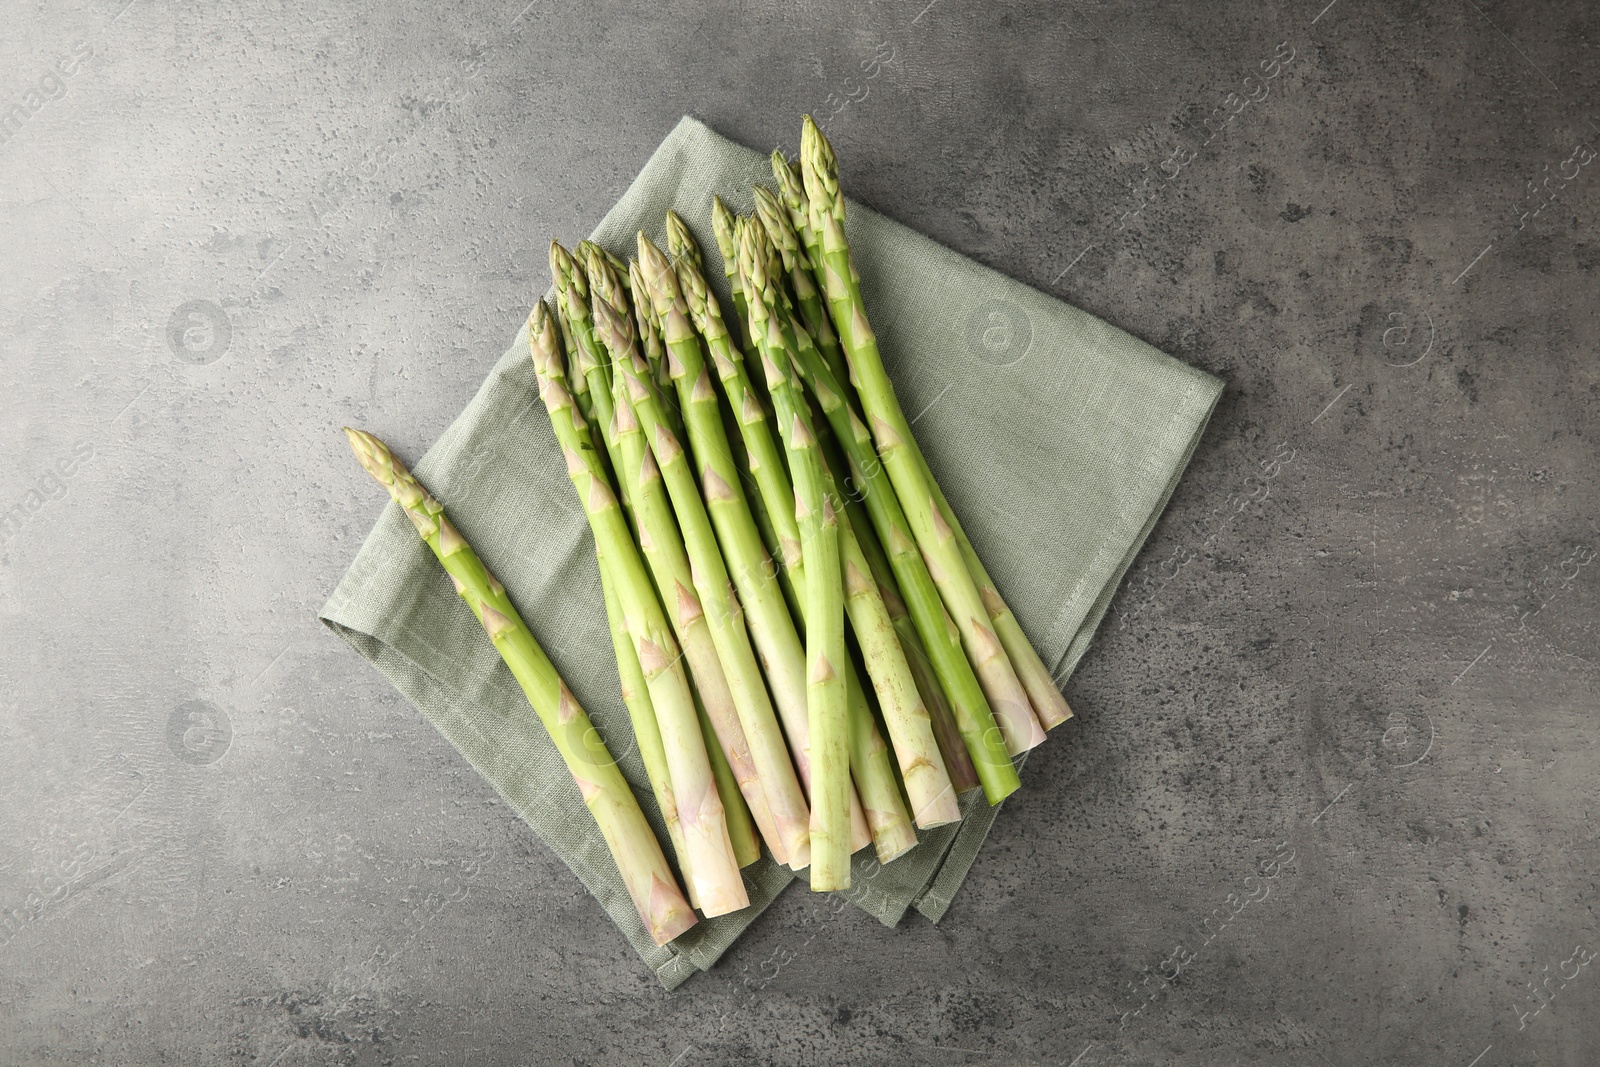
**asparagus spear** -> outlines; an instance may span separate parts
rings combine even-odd
[[[599,827],[640,916],[655,943],[663,946],[697,922],[636,799],[583,711],[541,649],[505,591],[445,515],[442,507],[375,436],[345,427],[351,446],[363,466],[403,509],[451,579],[459,595],[468,604],[518,682],[564,760],[585,803]]]
[[[846,609],[873,684],[917,826],[931,827],[958,820],[961,812],[933,731],[929,713],[916,687],[915,680],[853,529],[846,516],[841,525],[841,547],[846,573]],[[778,286],[771,284],[781,269],[777,252],[760,222],[750,226],[755,247],[768,258],[767,279],[776,296],[769,313],[778,324],[795,405],[806,407],[794,370],[807,363],[820,363],[821,357]],[[824,486],[837,509],[843,506],[831,472],[824,471]],[[819,429],[819,442],[830,435]]]
[[[651,446],[672,499],[690,561],[691,570],[734,701],[772,825],[762,827],[775,854],[797,870],[809,864],[809,812],[740,613],[707,508],[708,500],[714,510],[737,491],[737,475],[729,471],[733,484],[711,475],[706,480],[706,499],[702,498],[686,452],[667,424],[660,400],[648,379],[649,369],[640,355],[626,309],[608,302],[615,290],[607,283],[608,266],[597,262],[594,310],[600,337],[613,356],[621,404],[630,404]],[[683,410],[692,428],[704,417],[717,418],[715,395],[708,380],[703,388],[710,401],[709,413],[691,388],[680,393]],[[675,310],[663,315],[670,350],[675,354],[682,349],[674,337],[680,317]],[[645,286],[655,288],[651,261],[644,259]],[[767,563],[752,526],[752,534],[761,567]],[[735,574],[744,561],[735,558]]]
[[[790,410],[785,442],[796,485],[796,511],[806,563],[808,703],[814,758],[812,831],[816,849],[811,884],[813,891],[845,890],[850,884],[848,836],[848,716],[842,669],[846,657],[837,516],[823,491],[821,465],[813,437],[797,413]]]
[[[843,591],[837,516],[824,488],[822,462],[808,414],[799,405],[790,384],[774,307],[775,298],[753,239],[754,226],[739,227],[739,266],[750,309],[750,331],[761,352],[768,387],[776,410],[795,487],[795,511],[800,530],[805,571],[808,689],[813,757],[812,822],[813,852],[812,890],[847,888],[850,874],[843,841],[850,726],[841,670],[845,661]]]
[[[678,290],[711,354],[749,458],[745,466],[753,473],[759,492],[748,501],[760,504],[774,530],[767,539],[781,547],[784,565],[778,574],[795,614],[786,616],[758,576],[767,572],[748,567],[735,568],[758,586],[743,596],[754,621],[759,611],[765,621],[751,627],[763,656],[803,780],[810,786],[809,719],[805,693],[805,651],[794,622],[804,618],[804,600],[795,590],[804,585],[799,532],[792,503],[794,495],[786,460],[771,435],[764,406],[746,376],[743,361],[701,272],[691,267],[695,259],[676,248]],[[901,804],[893,800],[888,761],[865,701],[865,694],[852,662],[845,677],[852,733],[851,764],[856,787],[851,792],[851,852],[872,841],[880,862],[888,862],[916,843]],[[696,452],[715,459],[726,454],[713,439],[696,442]],[[669,224],[669,236],[677,245],[694,244],[686,226]],[[739,484],[727,473],[722,474],[729,484]],[[698,353],[685,352],[685,358],[698,359]],[[719,228],[732,229],[729,220]]]
[[[565,374],[548,311],[542,301],[535,305],[528,327],[530,349],[540,382],[540,394],[565,455],[568,471],[588,519],[599,550],[609,566],[662,735],[697,903],[708,917],[747,907],[749,902],[735,859],[722,804],[701,737],[693,699],[675,641],[616,500],[603,475],[594,446],[578,416],[565,385]]]
[[[703,255],[696,239],[683,219],[674,211],[669,209],[666,215],[665,224],[667,235],[667,247],[676,268],[680,266],[703,277],[705,267]]]
[[[847,387],[836,376],[813,345],[798,343],[805,338],[804,328],[793,327],[795,367],[810,387],[849,462],[851,496],[863,500],[880,543],[888,547],[894,571],[908,595],[913,624],[924,648],[930,651],[939,680],[954,706],[959,733],[991,804],[998,802],[1021,785],[980,684],[953,628],[922,554],[918,552],[900,502],[875,452],[867,431],[847,399]],[[788,230],[781,218],[768,218],[768,229]]]
[[[609,629],[618,670],[621,695],[629,711],[638,748],[669,835],[680,871],[685,872],[684,883],[689,890],[689,903],[694,906],[693,881],[687,874],[687,856],[663,744],[640,664],[630,638],[613,578],[602,555],[598,560]]]
[[[835,159],[825,136],[808,116],[803,127],[801,161],[812,227],[818,232],[822,251],[824,291],[878,450],[934,578],[1013,754],[1030,749],[1046,737],[1025,690],[992,626],[993,621],[963,557],[953,529],[938,508],[912,433],[879,356],[875,335],[868,321],[843,227],[845,207]],[[1038,657],[1024,640],[1027,655]]]

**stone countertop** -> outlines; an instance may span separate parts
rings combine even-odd
[[[1595,833],[1600,363],[1595,8],[1581,3],[1274,4],[981,3],[530,5],[170,5],[89,0],[68,10],[12,5],[0,51],[0,510],[0,1061],[9,1064],[1073,1064],[1588,1064],[1600,1060],[1600,990]],[[796,890],[785,895],[712,972],[666,996],[572,876],[407,703],[314,619],[380,506],[336,428],[355,421],[414,459],[464,406],[546,283],[546,243],[586,234],[684,112],[748,145],[794,149],[804,110],[824,116],[853,195],[962,252],[1085,309],[1226,380],[1227,390],[1192,465],[1067,691],[1080,718],[1036,754],[945,921],[889,928]]]

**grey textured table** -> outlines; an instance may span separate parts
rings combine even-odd
[[[0,1063],[347,1064],[1438,1064],[1600,1063],[1596,850],[1597,530],[1597,191],[1593,7],[1461,0],[1214,5],[883,3],[861,6],[476,4],[440,17],[423,5],[171,5],[100,0],[51,11],[12,1],[3,17],[0,144],[0,537]],[[1226,378],[1228,390],[1195,461],[1068,692],[1081,717],[1038,754],[944,923],[887,928],[794,890],[714,970],[667,997],[569,875],[413,710],[313,618],[380,506],[335,428],[354,420],[417,456],[466,402],[546,280],[546,241],[585,234],[683,112],[749,144],[794,146],[803,110],[825,114],[853,194],[912,226]]]

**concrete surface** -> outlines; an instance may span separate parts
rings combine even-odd
[[[1590,4],[1477,0],[1019,4],[913,0],[862,5],[473,3],[459,7],[93,0],[53,8],[10,0],[2,17],[0,506],[7,510],[0,579],[0,1064],[1074,1064],[1592,1064],[1600,1061],[1596,899],[1597,366],[1600,169],[1592,165],[1600,14]],[[945,922],[892,929],[793,891],[712,972],[665,996],[574,881],[423,720],[313,619],[379,507],[334,428],[359,422],[415,457],[463,406],[545,282],[545,242],[586,233],[684,111],[753,146],[794,145],[804,109],[829,117],[851,191],[894,217],[1227,378],[1227,393],[1192,467],[1068,693],[1082,718],[1038,755]]]

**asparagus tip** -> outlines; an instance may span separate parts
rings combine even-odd
[[[669,251],[673,258],[691,265],[697,270],[703,269],[703,261],[699,245],[685,221],[673,210],[669,209],[666,215],[666,226]]]
[[[376,478],[378,474],[374,467],[380,450],[387,451],[386,446],[376,437],[364,431],[347,426],[342,429],[354,453],[365,469]]]

